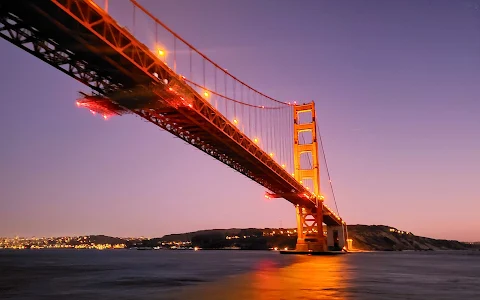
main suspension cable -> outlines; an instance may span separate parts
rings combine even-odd
[[[233,75],[217,64],[190,44],[161,21],[152,14],[135,0],[129,0],[133,5],[137,7],[153,20],[161,26],[171,34],[182,42],[192,50],[194,51],[203,58],[217,68],[223,71],[227,75],[236,81],[248,88],[254,91],[269,100],[285,105],[289,105],[288,103],[275,99],[264,94],[250,86]]]
[[[186,78],[184,78],[185,81],[192,85],[202,89],[207,92],[214,95],[218,96],[226,100],[228,100],[238,104],[256,108],[267,109],[283,109],[287,107],[285,106],[275,106],[277,107],[266,106],[262,105],[262,106],[246,103],[226,96],[216,92],[216,91],[209,89],[205,87]],[[290,103],[286,105],[290,106]]]
[[[337,210],[337,214],[340,215],[340,212],[339,212],[337,203],[333,187],[332,181],[330,175],[326,157],[326,154],[323,145],[321,134],[319,128],[318,124],[317,122],[316,127],[317,133],[319,138],[321,149],[322,149],[323,157],[326,169],[330,187],[332,192],[332,196],[334,201],[336,210]]]

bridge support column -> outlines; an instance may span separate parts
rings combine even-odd
[[[320,181],[318,154],[318,148],[316,128],[316,119],[314,102],[293,106],[294,122],[293,138],[294,140],[294,171],[295,179],[305,186],[318,197],[316,207],[305,207],[301,205],[296,205],[297,223],[297,238],[296,251],[303,252],[311,251],[316,252],[328,251],[327,246],[326,239],[323,232],[323,203],[320,199]],[[301,165],[301,155],[305,155],[310,165]],[[300,133],[310,133],[310,140],[307,135],[300,138]],[[300,119],[300,114],[305,114],[306,117]],[[306,184],[310,182],[310,187]]]
[[[293,138],[294,140],[294,171],[295,179],[308,188],[318,197],[320,197],[320,181],[318,154],[318,148],[316,128],[316,119],[314,102],[293,106],[294,122]],[[319,252],[328,251],[327,246],[326,239],[323,232],[323,203],[319,198],[315,207],[305,207],[301,205],[296,205],[297,223],[297,238],[296,251],[303,252],[308,251]],[[309,162],[308,166],[301,164],[301,156],[305,154]],[[310,139],[304,137],[300,138],[300,133],[310,133]],[[306,117],[300,119],[300,114],[305,114]],[[311,186],[307,186],[307,182],[311,182]]]
[[[327,251],[327,242],[324,235],[323,230],[323,220],[322,207],[320,203],[318,208],[310,209],[296,205],[297,221],[297,238],[296,251],[303,252],[311,251],[316,252],[322,252]]]
[[[348,248],[348,246],[346,242],[347,237],[346,226],[327,226],[327,243],[329,250],[338,251],[345,249],[343,248]]]

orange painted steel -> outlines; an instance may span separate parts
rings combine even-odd
[[[316,205],[315,207],[300,205],[296,205],[297,225],[297,240],[296,251],[327,251],[327,242],[323,232],[323,196],[322,198],[319,184],[320,180],[320,175],[319,166],[315,108],[314,102],[306,104],[294,106],[293,110],[294,128],[293,132],[294,148],[294,162],[295,170],[294,172],[296,180],[301,183],[311,179],[313,183],[313,192],[315,196]],[[307,168],[303,168],[301,164],[301,157],[303,153],[311,154],[311,165]],[[311,132],[311,141],[300,143],[299,135],[303,132]],[[303,113],[312,118],[306,122],[302,123],[299,115]]]

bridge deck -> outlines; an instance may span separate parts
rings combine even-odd
[[[1,1],[0,6],[0,36],[88,86],[101,95],[157,125],[255,181],[276,194],[283,195],[290,203],[314,207],[316,198],[302,185],[234,125],[216,110],[181,78],[160,60],[144,45],[118,24],[92,1],[78,0],[69,0],[33,1],[18,0],[14,1]],[[341,219],[324,206],[324,222],[328,225],[341,224]]]

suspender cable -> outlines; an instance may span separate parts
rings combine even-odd
[[[227,96],[227,76],[225,72],[224,77],[224,94],[226,98]],[[225,101],[225,118],[226,116],[228,120],[228,110],[227,101]]]
[[[133,35],[135,35],[135,19],[136,11],[136,7],[137,6],[133,5],[133,24],[132,28],[133,26],[132,31]]]
[[[205,59],[203,59],[203,86],[206,87],[206,74]]]
[[[237,123],[235,122],[237,118],[236,111],[236,102],[233,103],[234,109],[233,116],[235,124],[236,125]],[[233,99],[236,99],[236,82],[234,79],[233,84]]]
[[[217,70],[218,69],[214,68],[214,85],[215,93],[219,92],[217,90]],[[218,96],[215,96],[215,107],[218,111]]]
[[[193,76],[193,71],[192,62],[193,64],[192,59],[193,59],[192,56],[192,50],[191,48],[189,52],[190,58],[190,74],[189,78],[190,77],[189,79],[192,81],[194,81]]]
[[[174,37],[174,72],[178,72],[176,70],[177,63],[176,65],[176,37]]]

